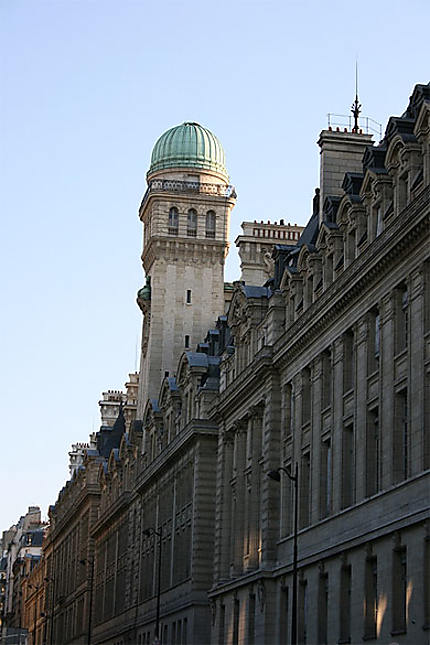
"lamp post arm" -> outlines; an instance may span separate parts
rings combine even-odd
[[[290,470],[284,467],[279,467],[279,470],[283,471],[288,477],[291,481],[296,482],[297,482],[298,478],[297,462],[296,464],[295,473],[293,476],[290,471]]]

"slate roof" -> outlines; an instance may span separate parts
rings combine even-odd
[[[112,427],[103,426],[97,434],[97,450],[99,454],[107,459],[112,449],[119,448],[122,436],[125,432],[125,421],[123,408],[121,403],[117,419]]]
[[[247,298],[261,298],[270,296],[270,289],[266,287],[262,286],[253,286],[244,284],[242,288]]]

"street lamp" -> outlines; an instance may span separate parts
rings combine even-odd
[[[298,570],[297,562],[298,560],[298,465],[296,461],[294,475],[290,471],[289,469],[282,467],[268,472],[267,476],[273,480],[279,482],[281,481],[280,471],[284,472],[294,484],[294,512],[293,547],[293,578],[291,630],[291,645],[297,645],[297,592]]]
[[[90,580],[89,597],[88,620],[88,628],[87,641],[87,645],[91,645],[91,630],[92,614],[93,594],[94,572],[94,559],[93,558],[89,559],[83,559],[78,562],[82,565],[90,564]]]
[[[156,618],[155,634],[155,638],[154,643],[161,643],[160,632],[160,610],[161,588],[161,561],[162,539],[162,527],[161,525],[158,531],[151,527],[142,531],[145,537],[150,537],[151,535],[155,535],[159,538],[158,549],[158,570],[157,593]]]

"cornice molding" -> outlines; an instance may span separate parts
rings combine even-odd
[[[279,368],[287,364],[302,351],[321,333],[322,329],[334,322],[356,297],[360,295],[369,283],[388,268],[406,249],[412,247],[430,228],[429,214],[430,196],[430,186],[427,186],[391,224],[388,228],[369,245],[366,249],[333,283],[286,331],[276,342],[274,349],[274,362]]]

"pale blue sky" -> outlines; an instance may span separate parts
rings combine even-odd
[[[429,81],[429,39],[430,9],[427,1],[391,2],[295,2],[284,0],[218,3],[81,0],[44,1],[2,0],[0,7],[1,73],[1,230],[2,314],[0,322],[1,406],[0,530],[15,522],[29,505],[39,504],[45,513],[67,478],[68,451],[71,442],[84,441],[99,422],[97,403],[104,389],[121,387],[135,364],[142,315],[135,304],[135,292],[144,283],[140,262],[142,230],[137,215],[153,143],[164,130],[185,120],[196,120],[212,130],[224,144],[229,172],[239,194],[230,232],[233,242],[242,220],[267,219],[305,223],[310,213],[313,192],[318,183],[318,134],[327,124],[327,112],[347,113],[354,96],[354,65],[358,55],[362,111],[385,125],[389,115],[402,113],[415,83]],[[239,277],[238,260],[232,251],[226,276],[230,281]]]

